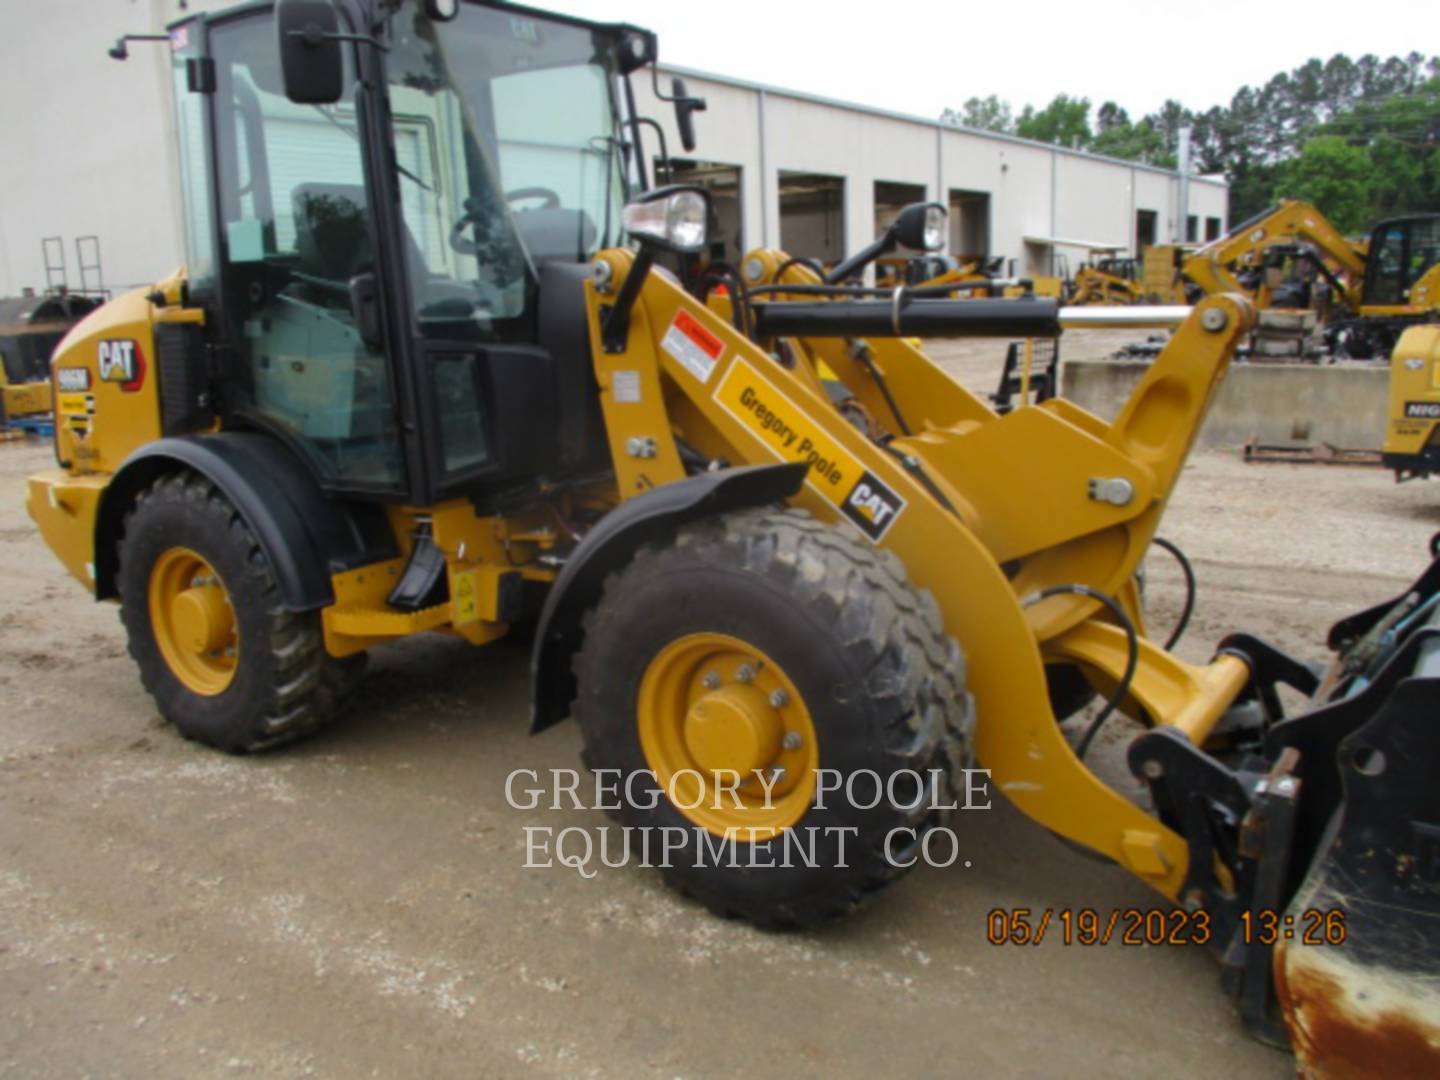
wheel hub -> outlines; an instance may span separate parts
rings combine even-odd
[[[753,685],[734,684],[710,691],[694,703],[685,719],[684,740],[699,769],[711,773],[733,773],[745,779],[772,763],[780,751],[783,732],[779,713],[769,703],[764,693]]]
[[[239,637],[234,610],[222,581],[207,560],[193,550],[174,546],[161,553],[151,568],[148,592],[150,622],[155,644],[171,673],[188,691],[210,697],[221,693],[232,683],[238,663]]]
[[[637,721],[642,749],[660,787],[681,815],[721,837],[739,834],[759,842],[795,825],[808,811],[816,789],[819,751],[815,729],[805,703],[792,680],[766,653],[731,635],[703,632],[679,637],[656,653],[642,677],[637,703]]]
[[[234,631],[234,618],[223,588],[208,583],[176,594],[171,603],[171,614],[178,643],[197,654],[207,654],[222,649]]]

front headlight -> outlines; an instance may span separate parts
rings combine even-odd
[[[924,233],[924,251],[938,251],[944,247],[946,239],[947,211],[939,205],[932,204],[927,206]]]
[[[938,203],[913,203],[903,208],[894,222],[892,235],[900,245],[911,250],[930,252],[941,250],[946,246],[948,214],[944,206]]]
[[[650,243],[678,253],[689,254],[700,252],[705,248],[708,238],[709,196],[702,188],[690,186],[673,186],[647,192],[623,208],[622,218],[624,229],[629,235],[642,243]]]

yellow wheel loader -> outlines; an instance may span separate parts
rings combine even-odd
[[[1252,1031],[1292,1043],[1308,1069],[1335,1072],[1402,1053],[1411,1071],[1436,1071],[1439,842],[1434,719],[1440,712],[1440,561],[1401,597],[1337,624],[1324,672],[1241,633],[1222,641],[1207,664],[1185,662],[1145,635],[1135,580],[1208,406],[1254,311],[1244,297],[1214,296],[1197,305],[1110,424],[1059,398],[998,415],[906,339],[931,334],[1053,338],[1061,328],[1054,300],[966,299],[825,283],[778,251],[752,251],[724,298],[655,264],[704,250],[708,213],[703,189],[648,186],[646,129],[629,84],[657,55],[652,34],[497,3],[286,0],[186,18],[171,29],[189,253],[185,272],[107,304],[71,331],[54,357],[58,466],[29,479],[28,505],[47,544],[96,599],[117,602],[143,682],[180,734],[229,751],[258,751],[332,720],[354,694],[366,649],[427,630],[489,643],[523,620],[531,593],[543,594],[532,660],[534,730],[575,717],[589,768],[615,771],[625,825],[672,830],[665,880],[717,910],[772,927],[811,926],[844,913],[902,875],[982,764],[995,788],[1044,828],[1133,874],[1156,892],[1156,916],[1215,952]],[[1144,798],[1108,786],[1086,761],[1102,725],[1119,711],[1144,725],[1125,753]],[[944,209],[919,204],[902,213],[880,244],[935,251],[945,236]],[[1055,671],[1077,675],[1104,701],[1072,742],[1050,688]],[[689,148],[698,101],[672,86],[679,130]]]

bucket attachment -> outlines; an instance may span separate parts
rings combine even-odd
[[[1316,1077],[1440,1075],[1440,541],[1431,541],[1432,564],[1403,595],[1336,623],[1328,639],[1336,657],[1323,674],[1244,634],[1228,637],[1219,650],[1245,660],[1250,681],[1203,750],[1173,727],[1159,726],[1133,740],[1128,755],[1132,773],[1147,783],[1162,821],[1185,837],[1191,858],[1179,899],[1191,910],[1206,910],[1215,932],[1211,942],[1247,1029],[1261,1040],[1293,1047],[1303,1072]],[[1277,687],[1283,683],[1311,698],[1307,712],[1285,717]]]
[[[1309,871],[1281,920],[1273,965],[1277,990],[1301,1070],[1313,1077],[1440,1075],[1440,782],[1440,613],[1435,594],[1412,591],[1400,604],[1411,613],[1388,631],[1395,645],[1375,683],[1383,694],[1369,720],[1339,742],[1337,763],[1343,795]]]

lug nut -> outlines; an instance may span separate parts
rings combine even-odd
[[[772,707],[777,709],[784,708],[789,702],[789,697],[787,693],[784,689],[776,689],[769,695],[769,703]]]
[[[721,684],[721,677],[715,672],[711,671],[706,673],[703,677],[702,682],[703,686],[707,689],[712,690],[718,689]]]
[[[754,668],[749,664],[742,664],[736,672],[736,677],[737,681],[743,684],[747,684],[753,681],[756,673]]]
[[[782,745],[784,749],[793,751],[799,749],[802,745],[802,736],[797,732],[792,731],[785,734],[782,740]]]

